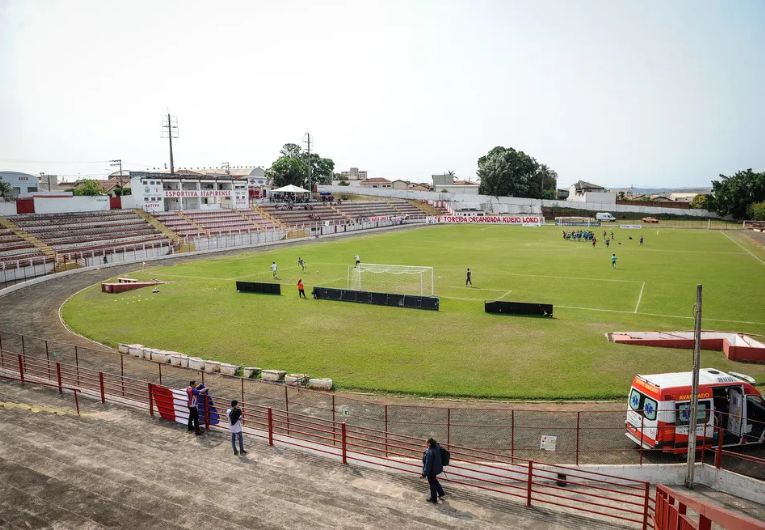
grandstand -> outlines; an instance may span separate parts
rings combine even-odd
[[[116,247],[123,249],[140,248],[147,244],[169,246],[170,242],[163,234],[131,210],[112,210],[108,211],[46,214],[24,214],[9,217],[9,220],[26,233],[32,236],[51,248],[56,254],[64,255],[73,260],[78,259],[91,252],[113,253]]]
[[[46,258],[41,249],[37,247],[31,242],[21,237],[15,233],[9,228],[2,227],[0,230],[0,263],[2,268],[15,268],[19,265],[19,261],[23,261],[27,264],[31,263],[40,263],[44,262]]]
[[[328,221],[332,224],[342,224],[351,220],[338,209],[338,208],[325,203],[316,203],[293,204],[291,210],[282,205],[263,205],[259,206],[259,210],[283,224],[289,226],[314,224]]]
[[[343,202],[336,208],[351,219],[391,216],[424,216],[425,212],[408,201],[391,199],[384,201],[355,201]]]
[[[214,210],[197,210],[183,211],[177,210],[154,213],[154,217],[172,231],[183,237],[253,231],[270,229],[274,227],[273,223],[252,210],[241,210],[218,209]]]

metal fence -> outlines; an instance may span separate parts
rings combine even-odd
[[[282,409],[290,413],[307,415],[327,421],[343,421],[349,426],[424,439],[432,436],[447,445],[468,446],[477,450],[488,451],[511,459],[536,460],[559,464],[631,464],[684,462],[685,456],[668,451],[651,451],[638,447],[625,436],[626,405],[614,404],[603,410],[549,410],[503,407],[490,404],[474,403],[469,406],[432,406],[401,404],[391,400],[384,402],[373,396],[351,396],[246,378],[204,372],[136,358],[107,348],[89,348],[3,331],[0,335],[0,350],[53,362],[69,363],[78,368],[107,372],[183,389],[191,379],[202,381],[218,393],[234,396],[239,400]],[[743,460],[737,464],[738,454],[761,459],[765,454],[761,447],[754,450],[746,448],[723,451],[725,463],[746,474],[765,473],[765,466],[749,468]],[[699,454],[699,461],[712,461],[707,452],[718,449],[708,445]]]
[[[192,248],[196,251],[209,252],[222,251],[241,248],[252,248],[269,245],[279,241],[302,240],[331,236],[365,230],[405,225],[424,224],[427,218],[423,216],[404,216],[368,221],[333,223],[329,221],[299,224],[268,230],[233,230],[206,235],[200,234],[190,235],[182,238],[180,245],[173,245],[168,241],[156,241],[144,243],[137,243],[85,250],[74,250],[57,253],[55,257],[39,257],[0,263],[0,289],[38,277],[54,273],[57,266],[87,267],[91,266],[140,263],[146,260],[176,254],[179,248]]]
[[[531,460],[520,460],[499,452],[450,443],[451,460],[442,480],[497,497],[523,503],[528,507],[539,506],[612,523],[617,523],[645,529],[651,526],[654,510],[648,482]],[[268,405],[252,399],[242,402],[244,431],[251,435],[266,439],[269,445],[287,445],[311,451],[339,461],[418,477],[422,472],[423,438],[354,425],[337,419],[330,420]],[[79,349],[75,350],[75,364],[50,359],[50,348],[45,358],[0,350],[0,375],[23,382],[40,383],[57,387],[61,393],[68,387],[101,401],[119,403],[174,421],[187,421],[178,414],[187,408],[185,400],[172,397],[170,402],[159,398],[159,394],[167,395],[168,386],[81,366]],[[206,404],[203,418],[207,429],[215,428],[210,416],[210,405]],[[216,392],[216,399],[225,402],[233,396]],[[222,416],[216,428],[227,429],[227,418]]]

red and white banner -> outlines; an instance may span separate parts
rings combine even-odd
[[[186,198],[209,197],[227,197],[232,194],[231,190],[164,190],[164,196],[167,198]]]
[[[522,214],[524,215],[480,216],[440,216],[428,217],[427,222],[433,224],[441,223],[448,224],[499,224],[512,225],[535,224],[544,224],[544,217],[540,215],[532,215]]]
[[[188,400],[188,396],[185,389],[172,389],[159,385],[152,385],[151,387],[154,404],[160,415],[164,419],[177,422],[183,424],[187,424],[189,416]],[[200,423],[208,423],[216,426],[219,422],[219,414],[211,396],[207,394],[203,394],[198,397],[197,404]]]

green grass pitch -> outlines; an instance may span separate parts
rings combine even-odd
[[[765,334],[765,252],[737,232],[649,228],[630,230],[608,227],[617,237],[611,247],[563,240],[558,227],[456,226],[441,225],[275,248],[138,271],[134,277],[168,280],[155,295],[148,288],[116,295],[102,294],[96,285],[77,294],[63,308],[63,317],[74,330],[102,343],[133,342],[229,362],[333,378],[338,388],[445,396],[533,399],[624,398],[633,374],[689,370],[692,351],[611,344],[603,335],[610,331],[692,330],[696,283],[704,284],[704,329]],[[434,266],[436,294],[442,298],[439,312],[297,298],[296,281],[302,276],[308,294],[314,285],[345,287],[347,268],[357,253],[364,262]],[[494,299],[554,303],[554,319],[484,314],[482,301]],[[270,262],[277,261],[283,296],[236,293],[234,280],[271,281]],[[721,352],[703,351],[702,366],[739,371],[765,380],[765,365],[728,362]],[[464,286],[467,266],[473,271],[473,288]],[[616,270],[609,264],[612,251],[619,257]],[[307,262],[303,273],[296,263],[299,255]]]

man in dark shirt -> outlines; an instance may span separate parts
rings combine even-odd
[[[441,456],[441,450],[438,444],[433,438],[428,438],[428,447],[423,456],[423,468],[422,477],[427,478],[430,489],[430,495],[427,501],[436,504],[438,503],[438,499],[444,497],[445,493],[438,480],[437,475],[443,472],[443,468]]]

